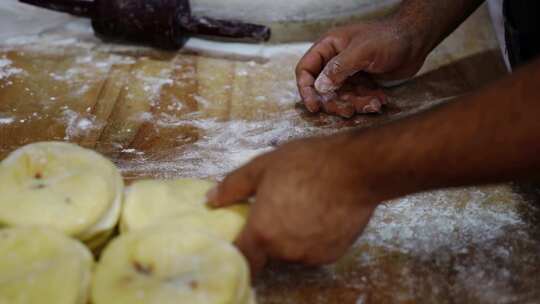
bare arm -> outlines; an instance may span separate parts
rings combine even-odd
[[[393,81],[406,79],[415,75],[421,67],[428,53],[470,15],[483,1],[479,0],[405,0],[395,14],[383,20],[366,22],[334,29],[322,37],[301,59],[296,70],[298,88],[308,111],[317,112],[322,108],[328,113],[347,117],[354,113],[378,112],[384,100],[375,101],[371,98],[365,99],[344,98],[338,93],[337,97],[332,93],[342,87],[350,77],[358,72],[364,72],[381,81]],[[347,101],[341,108],[340,101]],[[354,109],[351,113],[351,104]],[[367,105],[371,106],[364,110]]]
[[[438,0],[434,1],[424,0],[406,0],[401,5],[398,11],[392,18],[398,22],[402,28],[408,30],[419,52],[427,54],[448,36],[480,6],[485,0]]]
[[[262,268],[269,258],[313,264],[330,263],[341,257],[364,229],[376,207],[382,201],[415,192],[434,188],[489,183],[529,177],[540,173],[540,60],[482,91],[417,115],[379,127],[327,137],[306,139],[290,143],[273,152],[262,156],[229,175],[208,197],[215,207],[224,206],[255,195],[247,225],[236,243],[249,260],[254,272]]]
[[[376,156],[383,171],[392,172],[384,179],[391,185],[401,185],[391,190],[390,197],[435,188],[497,182],[528,177],[540,173],[540,89],[540,61],[536,61],[505,80],[498,83],[485,90],[417,116],[365,133],[353,134],[349,146],[351,152],[369,136],[375,142],[378,136],[380,144],[375,144],[372,148],[385,151],[381,157]]]

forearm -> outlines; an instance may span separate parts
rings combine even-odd
[[[410,37],[416,44],[417,52],[427,55],[432,50],[451,33],[482,4],[485,0],[404,0],[399,9],[393,17],[400,25],[400,28],[409,32]]]
[[[366,161],[377,164],[373,187],[381,186],[375,192],[384,193],[386,199],[420,191],[437,188],[498,182],[529,177],[540,172],[540,91],[538,87],[540,83],[540,60],[513,75],[476,94],[468,96],[415,116],[380,127],[347,135],[345,154],[354,158],[359,169],[366,165]],[[365,145],[370,145],[371,155],[355,155],[355,151],[365,151]]]

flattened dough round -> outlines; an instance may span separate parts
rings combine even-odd
[[[88,299],[93,260],[89,250],[79,242],[66,236],[56,230],[41,228],[8,228],[0,230],[0,304],[86,304]]]
[[[125,232],[143,228],[170,221],[177,222],[189,222],[198,227],[204,225],[208,226],[209,230],[228,240],[233,240],[245,223],[249,207],[245,204],[240,204],[232,207],[219,209],[211,209],[206,206],[206,193],[216,184],[209,181],[190,179],[178,179],[176,180],[150,180],[138,181],[128,187],[125,196],[125,200],[121,217],[121,231]]]
[[[96,152],[82,148],[76,145],[62,142],[45,142],[27,145],[15,151],[0,163],[0,226],[43,226],[55,228],[84,241],[113,228],[117,222],[120,213],[123,188],[123,182],[120,174],[114,164]]]
[[[164,219],[163,221],[156,222],[149,227],[166,227],[176,227],[176,229],[189,229],[203,231],[221,239],[233,242],[239,234],[245,223],[247,215],[247,206],[239,205],[227,209],[211,211],[203,210],[190,210],[173,217]]]
[[[122,235],[111,242],[104,252],[93,279],[92,300],[94,304],[197,304],[249,304],[253,299],[249,281],[249,269],[243,257],[232,244],[203,232],[190,229],[182,230],[168,226],[144,229]]]

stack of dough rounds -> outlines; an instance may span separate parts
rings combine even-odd
[[[123,179],[114,164],[96,152],[82,148],[76,145],[62,142],[46,142],[27,145],[15,151],[0,163],[0,226],[35,226],[52,227],[81,240],[93,249],[105,242],[114,229],[120,215],[123,189]]]
[[[246,203],[227,208],[217,209],[211,209],[206,206],[206,194],[215,184],[209,181],[190,179],[179,179],[166,181],[150,180],[138,181],[127,188],[121,219],[120,229],[122,233],[156,225],[162,225],[168,223],[172,223],[195,229],[203,229],[231,242],[244,226],[249,207]]]
[[[149,180],[136,182],[126,190],[125,205],[122,209],[123,180],[114,164],[95,152],[68,143],[48,142],[28,145],[17,150],[0,163],[0,226],[10,227],[0,230],[0,304],[38,303],[42,304],[88,304],[88,285],[92,282],[91,300],[93,304],[160,304],[175,303],[198,304],[255,304],[255,295],[250,284],[249,268],[242,254],[231,243],[244,226],[249,208],[247,204],[214,210],[206,206],[206,193],[215,184],[208,181],[185,179],[167,181]],[[120,217],[122,234],[108,245],[103,252],[93,279],[91,279],[92,258],[90,252],[76,240],[67,236],[78,238],[91,248],[96,248],[107,242]]]
[[[41,228],[6,228],[0,230],[0,304],[86,304],[88,299],[93,261],[91,254],[86,247],[79,242],[51,229]]]
[[[250,287],[248,267],[243,257],[232,244],[207,233],[192,229],[182,230],[166,224],[166,226],[156,226],[127,233],[113,240],[103,253],[100,263],[97,267],[93,282],[92,304],[165,304],[169,303],[182,304],[255,304],[254,295]]]

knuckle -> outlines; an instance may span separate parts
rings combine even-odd
[[[346,37],[342,36],[344,35],[339,35],[334,38],[334,42],[338,48],[343,49],[349,44],[350,40]]]
[[[329,31],[325,34],[321,40],[321,42],[329,44],[334,45],[339,49],[343,49],[344,48],[350,43],[350,39],[348,35],[344,34],[342,30],[337,29]]]
[[[300,60],[296,66],[295,71],[297,78],[301,76],[301,75],[304,70],[304,61],[302,60]]]

